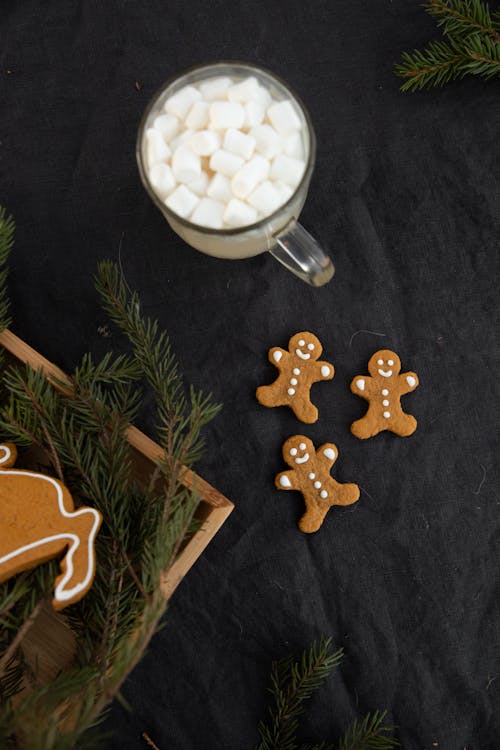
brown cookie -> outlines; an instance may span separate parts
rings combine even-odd
[[[0,582],[4,582],[19,572],[26,570],[64,553],[60,566],[62,572],[55,580],[53,607],[58,610],[82,598],[91,586],[95,572],[94,540],[103,518],[97,510],[84,506],[75,511],[73,500],[67,488],[56,479],[36,472],[12,469],[18,453],[13,444],[0,444]]]
[[[269,361],[279,370],[279,376],[272,384],[257,388],[256,395],[258,402],[267,407],[287,406],[291,408],[298,419],[306,423],[315,423],[318,418],[318,410],[310,400],[310,389],[313,383],[325,380],[331,380],[334,376],[334,367],[331,363],[318,360],[322,352],[322,345],[314,334],[304,331],[296,334],[289,340],[288,351],[278,347],[270,349],[268,355]]]
[[[320,528],[329,509],[334,505],[349,505],[357,501],[360,495],[359,487],[352,483],[341,484],[331,477],[330,472],[338,456],[338,451],[334,443],[325,443],[316,450],[311,440],[303,435],[296,435],[286,440],[282,449],[284,461],[292,468],[277,475],[275,479],[276,488],[287,490],[297,490],[302,493],[305,501],[306,511],[299,522],[299,528],[306,533],[313,533]]]
[[[400,402],[401,396],[414,390],[419,385],[418,376],[413,372],[407,372],[400,375],[401,363],[397,354],[390,350],[379,350],[370,359],[368,365],[370,376],[358,375],[351,382],[351,391],[369,402],[368,410],[363,418],[352,423],[351,428],[352,434],[361,439],[369,438],[384,430],[388,430],[400,436],[409,436],[416,430],[417,422],[415,418],[403,411]]]

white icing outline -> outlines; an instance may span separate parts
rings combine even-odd
[[[81,542],[80,537],[72,533],[63,533],[44,538],[19,548],[0,558],[0,565],[24,553],[29,550],[60,539],[67,539],[73,541],[73,545],[69,547],[63,559],[66,564],[66,571],[62,579],[57,585],[54,591],[54,599],[63,602],[74,597],[81,591],[86,588],[95,571],[95,559],[93,543],[101,520],[100,515],[97,510],[88,507],[72,512],[66,510],[63,503],[63,494],[61,486],[56,480],[42,474],[21,470],[6,469],[0,471],[0,475],[30,477],[47,481],[56,489],[59,511],[65,518],[72,518],[90,513],[94,516],[95,520],[88,537],[88,565],[87,572],[83,581],[67,591],[64,590],[65,585],[72,577],[74,572],[73,563],[73,557]],[[0,448],[7,454],[0,458],[0,465],[6,463],[11,455],[10,448],[1,444]]]
[[[302,464],[308,461],[310,456],[309,457],[309,453],[307,453],[301,458],[295,458],[295,463],[300,464]]]
[[[387,378],[392,376],[393,372],[392,370],[385,371],[381,369],[378,369],[378,372],[382,377]]]
[[[303,360],[309,360],[311,356],[309,353],[304,354],[300,349],[296,349],[295,352],[297,356]]]

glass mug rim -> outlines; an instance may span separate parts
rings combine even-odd
[[[223,236],[235,236],[248,232],[263,229],[283,212],[293,202],[297,195],[309,181],[315,164],[316,152],[316,139],[310,116],[307,109],[300,98],[289,84],[274,73],[263,67],[235,60],[224,60],[211,63],[196,64],[170,77],[158,88],[150,99],[142,116],[139,125],[136,143],[136,159],[142,183],[148,194],[155,204],[165,215],[188,229],[210,235]],[[275,81],[282,87],[289,92],[300,108],[307,126],[309,146],[306,167],[299,183],[287,201],[279,206],[274,212],[256,222],[240,227],[224,229],[216,229],[193,223],[171,210],[157,195],[150,185],[143,161],[142,147],[147,120],[161,96],[177,81],[193,73],[210,69],[221,69],[230,67],[238,68],[244,71],[262,73]]]

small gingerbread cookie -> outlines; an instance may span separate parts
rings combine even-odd
[[[18,452],[12,443],[0,444],[0,583],[17,574],[65,553],[60,562],[61,573],[55,580],[53,607],[58,610],[81,599],[91,586],[95,572],[94,540],[102,520],[101,514],[93,508],[82,506],[75,511],[72,497],[66,487],[56,479],[36,472],[12,469]]]
[[[351,426],[351,433],[361,439],[369,438],[384,430],[388,430],[400,436],[409,436],[416,430],[417,422],[415,418],[403,411],[400,402],[401,396],[414,390],[419,385],[418,376],[413,372],[407,372],[400,375],[401,363],[397,354],[390,350],[379,350],[370,359],[368,365],[370,376],[358,375],[351,382],[351,391],[369,402],[369,407],[364,417],[354,422]]]
[[[297,490],[302,493],[305,501],[306,511],[299,522],[299,528],[306,533],[313,533],[320,528],[329,509],[334,505],[349,505],[354,503],[359,499],[360,493],[359,487],[353,483],[339,483],[331,477],[330,472],[338,456],[338,451],[334,443],[325,443],[316,450],[311,440],[301,435],[296,435],[286,440],[282,449],[284,460],[292,469],[278,474],[275,479],[276,488],[287,490]]]
[[[317,337],[309,332],[299,332],[290,339],[288,352],[279,347],[274,347],[269,350],[268,356],[269,360],[279,371],[279,377],[271,384],[257,388],[256,395],[258,402],[267,407],[281,406],[285,405],[291,408],[298,419],[306,423],[315,423],[318,418],[318,409],[310,402],[310,389],[313,383],[323,380],[331,380],[334,376],[334,368],[331,363],[318,360],[322,352],[322,346]]]

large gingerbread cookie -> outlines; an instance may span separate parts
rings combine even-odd
[[[369,438],[384,430],[391,431],[400,436],[409,436],[416,430],[417,420],[411,415],[404,412],[400,403],[401,396],[414,390],[419,385],[418,376],[413,371],[400,374],[401,363],[397,354],[390,350],[379,350],[370,359],[368,365],[370,376],[358,375],[351,382],[351,391],[369,402],[368,409],[364,417],[351,424],[351,433],[361,439]]]
[[[287,490],[297,490],[302,493],[305,501],[306,511],[299,522],[299,528],[306,533],[313,533],[320,528],[329,509],[334,505],[349,505],[359,500],[360,492],[358,485],[351,483],[339,483],[329,474],[338,456],[337,447],[332,443],[325,443],[316,450],[311,440],[301,434],[291,437],[284,443],[282,451],[284,460],[292,469],[279,473],[274,480],[277,488]]]
[[[331,363],[318,360],[322,352],[322,345],[314,334],[304,331],[296,334],[290,339],[287,351],[279,347],[274,347],[269,350],[268,356],[269,360],[279,371],[277,379],[271,384],[257,388],[256,395],[258,402],[267,407],[287,406],[291,408],[298,419],[306,423],[315,423],[318,418],[318,411],[315,405],[310,401],[310,389],[313,383],[325,380],[331,380],[334,376],[334,368]]]
[[[95,509],[84,506],[75,511],[72,497],[66,487],[54,478],[31,471],[12,469],[17,456],[15,445],[6,443],[0,446],[0,582],[4,582],[19,572],[26,570],[64,553],[60,563],[61,573],[55,580],[53,607],[58,610],[82,598],[91,586],[95,572],[94,540],[102,520],[101,514]]]

